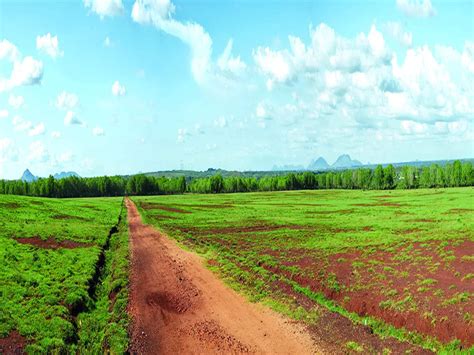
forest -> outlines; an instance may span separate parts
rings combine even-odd
[[[246,177],[223,177],[218,174],[210,177],[192,179],[187,183],[185,176],[169,178],[149,176],[142,174],[128,177],[118,176],[110,177],[106,176],[86,178],[72,177],[57,180],[52,176],[41,178],[33,182],[26,182],[19,180],[0,180],[0,194],[7,194],[62,198],[83,197],[104,197],[128,195],[153,195],[195,193],[224,193],[270,191],[328,189],[349,189],[380,190],[430,188],[474,186],[474,169],[472,161],[464,162],[457,160],[443,166],[436,164],[423,167],[417,167],[409,165],[395,168],[392,164],[385,167],[379,165],[372,169],[368,168],[350,169],[341,171],[288,173],[280,176]]]

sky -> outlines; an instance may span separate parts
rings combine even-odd
[[[209,167],[242,170],[268,170],[277,165],[306,165],[321,155],[331,163],[342,153],[366,163],[474,158],[474,1],[403,0],[361,1],[142,0],[25,1],[0,0],[0,178],[15,179],[28,167],[35,175],[44,176],[61,171],[75,171],[82,176],[126,174],[172,169],[205,170]]]

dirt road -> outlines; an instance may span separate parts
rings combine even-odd
[[[265,307],[248,302],[245,298],[229,288],[211,272],[203,266],[203,260],[198,256],[179,248],[174,241],[151,227],[143,224],[136,207],[131,200],[126,200],[131,240],[132,273],[129,312],[133,319],[130,349],[132,353],[153,354],[157,353],[164,354],[260,353],[273,354],[309,354],[320,353],[309,335],[304,329]]]

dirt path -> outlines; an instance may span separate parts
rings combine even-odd
[[[203,261],[199,256],[181,249],[173,241],[150,226],[143,225],[134,202],[126,200],[131,238],[132,274],[129,312],[133,319],[131,338],[131,353],[190,354],[239,353],[296,354],[309,354],[320,353],[304,328],[286,319],[261,305],[249,303],[245,298],[229,288],[211,272],[203,266]]]

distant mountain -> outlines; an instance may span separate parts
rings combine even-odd
[[[363,164],[359,161],[351,159],[350,155],[346,154],[342,154],[344,155],[339,156],[335,162],[336,163],[332,164],[331,168],[336,169],[350,168],[363,166],[361,165]]]
[[[75,172],[72,171],[68,172],[63,172],[54,174],[54,178],[58,180],[61,179],[73,176],[77,177],[81,177]]]
[[[22,181],[28,182],[32,182],[37,180],[39,178],[35,176],[28,170],[30,169],[26,169],[23,174],[21,178]]]
[[[308,170],[316,171],[325,170],[329,168],[330,167],[326,160],[322,157],[320,157],[316,160],[313,160],[308,166]]]

